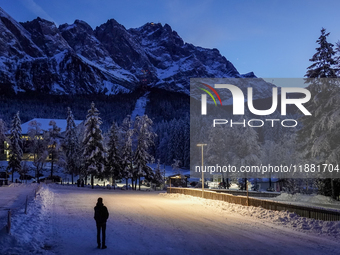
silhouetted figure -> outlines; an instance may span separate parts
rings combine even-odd
[[[103,199],[100,197],[99,197],[96,205],[94,208],[95,213],[94,216],[95,221],[96,219],[97,233],[97,239],[98,247],[96,248],[100,248],[104,249],[108,247],[105,245],[106,231],[106,222],[109,216],[109,214],[106,206],[103,205]],[[101,245],[100,232],[102,232],[102,247]]]

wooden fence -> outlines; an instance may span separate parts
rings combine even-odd
[[[263,200],[261,199],[243,196],[235,196],[231,194],[222,193],[213,191],[204,191],[203,198],[209,199],[218,200],[241,205],[248,206],[261,207],[265,209],[279,211],[287,211],[295,213],[300,216],[319,220],[328,221],[340,221],[340,211],[335,211],[323,209],[309,207],[296,205],[287,204],[273,201]],[[184,188],[178,188],[168,187],[167,190],[168,193],[178,193],[198,197],[202,197],[202,190],[198,189]]]

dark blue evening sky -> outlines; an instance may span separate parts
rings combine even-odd
[[[240,73],[252,71],[259,77],[303,77],[310,63],[308,59],[312,57],[317,46],[315,42],[319,36],[321,28],[325,27],[330,34],[329,41],[335,44],[340,38],[340,1],[334,0],[238,0],[229,1],[203,0],[173,0],[147,0],[143,1],[131,0],[118,1],[110,0],[0,0],[0,6],[9,14],[18,21],[27,21],[39,17],[52,21],[59,25],[66,23],[73,23],[75,19],[84,20],[94,28],[112,17],[127,28],[139,27],[148,22],[168,23],[185,41],[203,47],[219,49],[222,54],[233,63]]]

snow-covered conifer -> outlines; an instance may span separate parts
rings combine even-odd
[[[322,27],[321,31],[321,35],[316,42],[320,45],[316,49],[317,51],[310,60],[313,64],[309,66],[305,77],[310,78],[336,78],[336,71],[334,67],[335,63],[334,57],[335,53],[333,48],[333,44],[328,42],[327,39],[330,33],[326,33],[326,29]]]
[[[158,186],[163,183],[164,183],[164,179],[162,174],[161,171],[160,163],[160,159],[158,159],[157,165],[154,171],[154,174],[153,181],[156,185],[157,186]]]
[[[258,139],[258,135],[254,129],[248,126],[244,127],[238,127],[237,132],[235,132],[235,139],[234,148],[235,152],[234,157],[234,161],[236,166],[241,166],[260,165],[261,161],[261,149],[260,144]],[[247,183],[247,173],[245,173],[244,178],[245,178],[244,183]]]
[[[0,141],[3,145],[4,141],[7,141],[6,130],[7,132],[6,124],[1,118],[0,121]]]
[[[14,180],[14,172],[19,172],[21,169],[21,164],[23,153],[21,146],[22,146],[22,136],[21,121],[19,116],[19,112],[17,112],[13,119],[11,124],[9,144],[10,153],[8,165],[8,169],[12,169],[12,183]]]
[[[71,174],[72,183],[73,185],[73,180],[74,174],[78,174],[79,163],[78,154],[78,141],[76,131],[76,127],[71,109],[68,106],[67,117],[67,123],[64,142],[65,153],[66,163],[66,169],[68,174]]]
[[[65,161],[64,156],[61,149],[61,142],[60,137],[61,139],[60,131],[61,129],[57,126],[55,121],[51,120],[48,125],[52,127],[48,129],[50,130],[49,131],[45,133],[44,139],[46,140],[47,144],[49,159],[51,166],[51,171],[50,175],[51,179],[53,178],[54,166],[56,165],[60,166],[64,166],[65,165]]]
[[[91,107],[88,111],[88,115],[86,116],[84,136],[83,143],[84,149],[83,154],[85,161],[84,165],[85,171],[85,175],[91,174],[91,183],[93,189],[94,182],[94,176],[102,177],[102,174],[104,170],[105,160],[105,153],[103,143],[103,139],[102,132],[99,126],[102,124],[101,119],[99,116],[99,112],[96,107],[95,109],[95,105],[92,101]]]
[[[183,165],[184,167],[188,167],[190,164],[190,118],[188,114],[184,119],[183,122],[183,142],[182,140],[183,146],[183,154],[182,159]]]
[[[134,129],[130,128],[132,127],[132,122],[131,117],[129,114],[123,121],[123,122],[120,128],[121,130],[122,142],[121,151],[122,173],[122,177],[125,178],[126,182],[126,187],[128,187],[128,180],[130,177],[133,181],[133,160],[132,141],[132,137],[134,133]]]
[[[134,164],[136,168],[137,174],[139,181],[139,190],[141,185],[140,181],[140,177],[144,177],[148,178],[152,175],[151,168],[147,167],[147,163],[154,159],[149,153],[149,149],[154,143],[155,134],[152,130],[152,126],[153,122],[147,115],[141,117],[137,116],[135,120],[135,132],[137,136],[137,146],[134,157]]]
[[[107,153],[105,169],[106,174],[112,178],[113,185],[115,184],[115,180],[120,179],[123,177],[122,172],[122,167],[121,158],[118,147],[118,130],[117,126],[115,122],[113,122],[109,132],[109,140],[107,146]]]
[[[155,155],[156,153],[155,157],[159,158],[161,161],[162,162],[166,163],[167,162],[167,158],[168,150],[167,151],[169,140],[169,134],[170,130],[167,128],[168,122],[162,121],[162,122],[158,124],[157,137],[159,142],[158,143],[158,147],[156,148]]]
[[[173,164],[171,166],[175,174],[181,174],[180,168],[181,164],[181,161],[176,159],[173,159]]]
[[[208,138],[206,155],[207,163],[211,165],[215,164],[222,165],[228,165],[233,163],[234,157],[234,146],[236,145],[234,139],[235,135],[234,134],[234,129],[229,127],[225,127],[222,125],[210,128],[208,134]],[[230,173],[221,172],[222,178],[222,184],[224,188],[229,188],[229,179],[232,177]]]
[[[303,127],[298,133],[298,138],[301,150],[303,151],[305,159],[312,163],[325,163],[340,164],[340,145],[334,141],[339,141],[340,133],[339,129],[340,123],[340,91],[338,81],[334,79],[319,79],[322,78],[336,78],[337,67],[335,66],[336,62],[334,58],[335,53],[333,49],[333,44],[327,42],[327,34],[324,28],[321,31],[321,35],[317,41],[320,46],[310,61],[314,62],[308,69],[306,76],[307,89],[312,93],[312,99],[304,105],[313,114],[310,116],[304,116],[300,118]],[[332,195],[334,198],[333,179],[329,182],[332,187]]]

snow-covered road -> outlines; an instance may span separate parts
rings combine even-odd
[[[0,231],[0,254],[44,254],[49,255],[58,254],[62,255],[73,254],[224,254],[278,254],[301,255],[325,254],[340,255],[340,245],[338,241],[340,234],[340,222],[325,222],[299,217],[291,213],[270,211],[261,208],[249,207],[218,201],[176,194],[167,194],[155,192],[112,190],[81,188],[53,184],[48,186],[42,186],[36,198],[29,203],[27,215],[21,208],[12,218],[11,235],[7,235],[4,231]],[[96,230],[94,217],[94,207],[98,197],[102,197],[110,213],[110,217],[107,224],[107,250],[96,249]],[[21,193],[30,187],[20,187],[12,189],[23,189]]]
[[[296,254],[340,254],[340,244],[334,240],[330,240],[325,236],[310,235],[268,222],[261,221],[235,213],[227,214],[211,210],[195,200],[176,199],[151,192],[99,190],[54,185],[51,189],[54,195],[51,208],[52,226],[51,232],[53,236],[52,251],[58,254],[287,254],[291,255]],[[107,225],[107,243],[108,249],[99,251],[96,247],[96,233],[95,222],[93,218],[93,208],[99,196],[103,197],[104,203],[108,208],[110,215]]]

